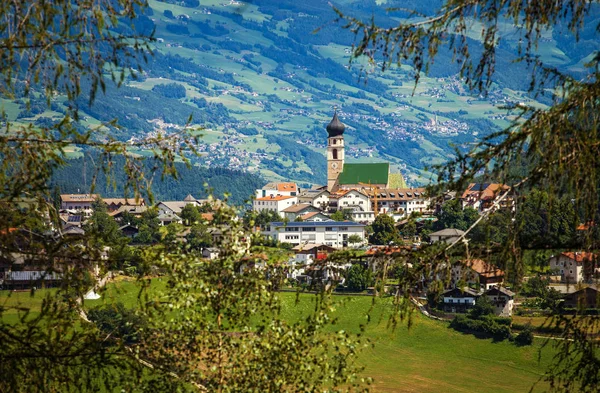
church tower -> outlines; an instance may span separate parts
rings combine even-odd
[[[345,128],[344,124],[339,121],[336,110],[331,121],[326,128],[328,133],[327,156],[327,190],[331,192],[338,188],[338,184],[337,183],[339,174],[343,171],[344,161],[344,139],[343,135]]]

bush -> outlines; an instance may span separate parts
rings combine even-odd
[[[143,318],[136,314],[134,310],[128,309],[121,303],[111,305],[99,306],[88,311],[88,317],[100,330],[109,335],[112,340],[117,339],[121,339],[127,344],[131,344],[138,343],[146,326],[146,322]]]
[[[466,315],[458,315],[451,322],[450,327],[456,330],[466,332],[478,332],[491,337],[499,341],[507,339],[511,336],[510,328],[505,321],[508,318],[497,318],[490,315],[484,316],[479,319],[475,319],[471,318]]]
[[[350,290],[360,292],[364,290],[371,285],[373,281],[371,271],[367,268],[363,267],[362,265],[357,263],[352,265],[348,270],[346,276],[346,281],[345,283]]]
[[[520,346],[532,345],[533,341],[533,332],[531,326],[528,325],[528,326],[519,333],[515,338],[515,343]]]

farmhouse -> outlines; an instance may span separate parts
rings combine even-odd
[[[472,259],[462,263],[457,263],[452,266],[451,277],[452,285],[456,286],[460,282],[464,282],[470,284],[476,284],[481,285],[482,288],[487,290],[493,287],[502,285],[504,278],[504,272],[490,264],[480,259]]]
[[[463,289],[457,288],[449,289],[443,293],[443,310],[447,312],[458,313],[464,313],[471,309],[475,305],[476,301],[481,295],[481,293],[465,286]]]
[[[550,269],[560,275],[562,282],[573,283],[581,283],[592,277],[593,269],[593,264],[596,257],[593,253],[587,252],[564,252],[556,256],[551,256],[549,260]]]

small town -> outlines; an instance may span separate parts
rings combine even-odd
[[[588,1],[328,0],[96,0],[13,0],[0,5],[0,393],[466,393],[599,393],[600,379],[600,1]]]

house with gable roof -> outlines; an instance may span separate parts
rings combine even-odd
[[[493,208],[494,210],[501,209],[514,209],[514,199],[509,195],[496,207],[494,207],[494,202],[505,192],[509,191],[510,187],[506,185],[497,183],[471,183],[463,193],[461,197],[463,208],[467,207],[471,207],[480,212],[483,212]]]
[[[280,214],[286,209],[296,204],[297,202],[297,196],[290,196],[275,195],[259,198],[254,199],[253,204],[253,210],[259,213],[264,210],[276,212]]]
[[[179,215],[184,207],[189,204],[191,204],[199,207],[208,202],[208,199],[196,199],[189,193],[183,201],[162,201],[157,204],[158,210],[165,213],[173,215]]]
[[[451,274],[451,281],[453,286],[455,286],[461,282],[469,284],[477,284],[487,290],[494,286],[501,286],[504,281],[505,273],[500,269],[481,259],[471,259],[464,262],[455,263],[452,267]]]
[[[556,256],[551,256],[549,260],[550,269],[561,276],[561,281],[568,283],[576,283],[585,282],[593,278],[595,268],[598,258],[596,254],[589,252],[563,252]]]
[[[319,209],[310,204],[304,203],[298,203],[284,209],[282,212],[285,218],[293,222],[299,216],[309,213],[317,213],[321,211]]]

